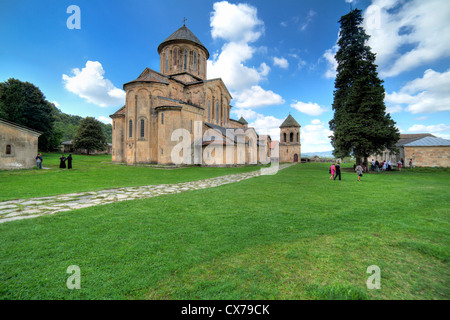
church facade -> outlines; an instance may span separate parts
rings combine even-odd
[[[126,93],[126,101],[124,106],[111,115],[113,128],[112,137],[112,161],[130,164],[179,164],[174,158],[182,158],[186,164],[226,165],[270,162],[270,136],[259,136],[254,128],[249,128],[245,119],[234,120],[230,118],[231,102],[232,97],[221,78],[207,80],[207,61],[209,57],[209,51],[184,24],[157,47],[160,58],[160,72],[147,68],[134,80],[126,83],[122,86]]]

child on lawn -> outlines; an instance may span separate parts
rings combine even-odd
[[[362,169],[361,165],[357,165],[355,169],[356,172],[358,176],[358,181],[360,181],[360,180],[363,175],[363,167]]]

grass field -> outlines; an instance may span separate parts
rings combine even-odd
[[[417,169],[381,174],[366,174],[358,184],[356,175],[350,171],[343,171],[342,181],[329,181],[327,164],[312,163],[292,166],[273,176],[262,176],[224,186],[141,200],[129,201],[78,210],[44,217],[0,224],[0,299],[351,299],[450,299],[449,242],[450,172],[445,169]],[[134,185],[145,183],[144,175],[162,183],[166,178],[172,182],[218,175],[237,170],[255,170],[251,168],[232,169],[192,168],[194,172],[183,174],[184,169],[170,170],[116,166],[95,162],[92,168],[74,170],[61,179],[63,173],[33,170],[10,173],[0,172],[3,192],[5,177],[14,176],[18,182],[7,182],[14,190],[4,198],[14,198],[14,192],[20,192],[20,197],[40,195],[42,191],[19,186],[34,177],[47,185],[58,184],[69,176],[72,182],[100,171],[114,175],[117,179],[92,179],[86,188],[110,188],[112,183],[122,184],[122,170],[135,173],[128,183]],[[81,290],[69,290],[66,285],[69,265],[78,265],[81,271]],[[381,271],[381,289],[369,290],[365,284],[368,278],[367,267],[377,265]],[[52,192],[67,190],[55,188]]]
[[[52,153],[43,155],[44,159],[43,166],[51,170],[39,170],[35,168],[31,170],[20,170],[0,171],[0,201],[48,196],[62,194],[100,190],[121,187],[177,183],[204,179],[224,175],[259,170],[258,166],[250,166],[234,168],[213,168],[189,167],[174,169],[165,169],[161,168],[151,170],[147,167],[128,166],[111,163],[111,155],[97,155],[91,156],[73,155],[73,169],[60,169],[59,166],[61,154]]]

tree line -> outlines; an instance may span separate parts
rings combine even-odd
[[[28,82],[23,82],[17,79],[11,78],[6,81],[0,83],[0,118],[16,123],[41,132],[43,134],[39,137],[38,144],[39,150],[47,152],[59,150],[62,142],[73,140],[75,149],[101,150],[105,147],[107,143],[112,141],[112,128],[111,124],[105,124],[91,117],[83,118],[76,115],[70,115],[63,112],[47,100],[41,90],[33,84]]]

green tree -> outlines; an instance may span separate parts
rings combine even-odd
[[[338,65],[333,102],[334,118],[329,122],[330,128],[333,132],[331,139],[335,156],[342,158],[353,154],[359,163],[362,157],[366,163],[368,155],[380,152],[386,148],[396,151],[395,144],[399,138],[399,132],[390,114],[386,114],[386,108],[384,102],[385,92],[382,80],[378,77],[377,66],[375,62],[376,56],[366,44],[369,37],[365,32],[362,26],[362,20],[361,10],[355,9],[346,15],[342,16],[339,22],[341,26],[338,43],[339,49],[335,56]]]
[[[0,117],[43,133],[39,138],[38,143],[39,150],[47,151],[56,149],[60,143],[61,132],[54,129],[54,118],[55,114],[53,105],[45,99],[44,95],[38,87],[28,82],[24,82],[10,77],[7,81],[0,83]]]
[[[73,143],[74,149],[86,149],[88,154],[93,150],[105,150],[107,145],[105,134],[104,134],[101,122],[92,117],[86,117],[81,121],[74,138]]]

